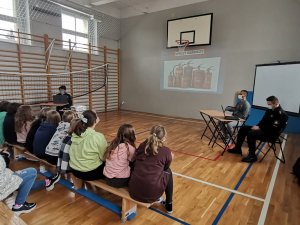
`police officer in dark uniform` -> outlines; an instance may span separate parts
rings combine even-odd
[[[257,157],[255,154],[256,144],[256,140],[267,141],[272,141],[277,139],[282,131],[283,131],[287,124],[288,117],[285,111],[280,106],[278,98],[274,96],[271,96],[266,99],[269,109],[265,113],[261,121],[255,126],[245,126],[241,127],[238,133],[237,137],[236,146],[232,149],[228,150],[229,153],[238,154],[242,154],[241,148],[246,136],[249,149],[249,153],[248,156],[243,158],[242,161],[251,163],[257,161]]]

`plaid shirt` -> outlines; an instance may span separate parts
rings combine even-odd
[[[72,136],[68,135],[63,140],[59,153],[57,164],[58,171],[60,171],[62,173],[66,173],[66,172],[71,170],[71,168],[69,166],[69,159],[70,161],[69,151],[72,141],[71,142],[71,137]]]

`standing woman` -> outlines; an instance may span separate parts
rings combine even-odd
[[[164,204],[165,208],[168,213],[172,213],[173,178],[170,166],[173,156],[170,149],[163,144],[166,139],[166,131],[164,127],[160,125],[157,125],[151,128],[150,135],[143,143],[141,143],[136,152],[134,164],[134,167],[129,184],[129,192],[131,197],[136,200],[147,203],[151,203],[157,201],[162,195],[164,192],[166,195],[166,200]]]
[[[72,170],[72,172],[77,178],[85,180],[96,180],[104,177],[103,173],[103,169],[105,164],[104,160],[104,156],[107,146],[107,142],[103,134],[95,131],[96,126],[100,120],[95,112],[91,110],[87,110],[83,112],[81,117],[75,121],[74,130],[71,131],[72,135],[71,141],[72,141],[69,154],[70,158],[69,164]]]

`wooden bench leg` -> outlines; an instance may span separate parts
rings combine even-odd
[[[127,199],[123,198],[122,201],[122,211],[121,220],[124,224],[125,223],[128,217],[129,216],[133,213],[136,213],[137,209],[137,204]]]
[[[17,160],[19,155],[24,153],[24,149],[21,149],[17,147],[14,146],[12,147],[13,151],[13,156],[14,160]]]
[[[83,180],[80,179],[76,177],[72,174],[71,173],[71,178],[74,185],[75,190],[76,189],[79,189],[83,187]]]

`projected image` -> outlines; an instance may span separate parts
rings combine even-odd
[[[220,61],[220,57],[214,58],[193,59],[164,61],[164,67],[163,88],[166,89],[178,90],[199,91],[211,91],[216,92],[217,90],[219,73]]]

